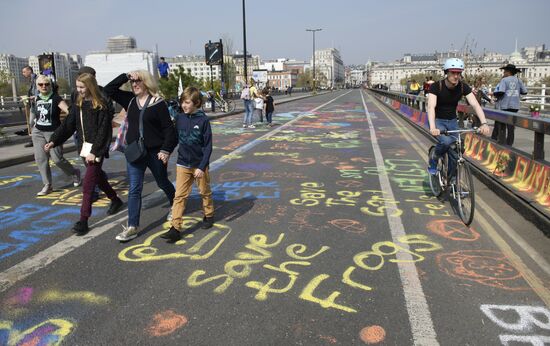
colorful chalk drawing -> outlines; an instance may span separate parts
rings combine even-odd
[[[40,180],[40,176],[36,174],[32,174],[30,175],[8,176],[0,176],[0,190],[7,189],[11,189],[36,180]]]
[[[188,319],[186,316],[176,313],[172,310],[168,310],[161,312],[154,315],[152,320],[146,329],[149,335],[155,337],[159,337],[169,335],[173,333],[184,326],[188,323]]]

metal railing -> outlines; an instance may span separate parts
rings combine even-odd
[[[489,108],[483,107],[486,118],[506,124],[513,125],[533,132],[533,144],[532,159],[537,160],[544,160],[544,143],[545,135],[550,135],[550,118],[542,116],[540,117],[534,117],[530,114],[521,111],[517,113],[507,112]],[[383,95],[407,105],[420,111],[425,112],[427,107],[427,97],[377,89],[368,89],[374,92]],[[466,104],[461,102],[457,108],[459,123],[462,127],[465,121],[475,114],[472,107]],[[499,144],[503,144],[504,139],[499,133]]]

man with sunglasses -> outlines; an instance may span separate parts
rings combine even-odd
[[[461,59],[455,58],[451,58],[446,60],[443,68],[446,78],[432,84],[428,94],[428,110],[427,108],[429,127],[430,133],[438,138],[438,142],[435,148],[435,156],[429,158],[429,163],[428,172],[433,175],[437,172],[437,160],[448,152],[451,145],[455,143],[456,136],[452,135],[447,136],[439,134],[445,130],[453,131],[458,129],[457,109],[458,103],[464,95],[481,122],[480,131],[483,135],[489,135],[489,128],[483,111],[472,91],[471,87],[462,81],[462,73],[464,70],[464,63]],[[456,157],[450,155],[448,171],[452,180],[455,172]]]

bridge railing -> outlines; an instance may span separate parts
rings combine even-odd
[[[502,111],[485,107],[483,109],[487,118],[501,123],[508,124],[531,131],[533,134],[533,142],[532,159],[537,160],[544,160],[544,140],[546,135],[550,135],[550,118],[542,116],[540,117],[535,117],[528,113],[515,113]],[[408,94],[378,89],[369,89],[372,91],[400,102],[425,113],[427,107],[427,100],[426,96]],[[457,108],[459,123],[462,127],[465,120],[470,118],[470,116],[475,114],[472,107],[465,103],[461,102]],[[499,137],[497,141],[500,144],[504,144],[505,140],[504,133],[499,133]]]

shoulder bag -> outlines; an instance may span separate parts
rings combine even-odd
[[[133,163],[143,158],[147,155],[147,150],[144,144],[143,125],[143,117],[145,110],[146,110],[151,99],[151,96],[149,95],[143,107],[140,112],[139,119],[139,129],[140,137],[135,141],[129,144],[124,151],[126,158],[128,162]],[[136,106],[138,103],[136,97]]]

